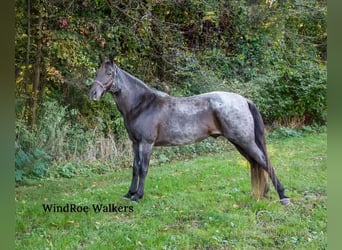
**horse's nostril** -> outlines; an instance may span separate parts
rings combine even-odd
[[[94,90],[90,92],[90,95],[91,99],[96,100],[96,90]]]

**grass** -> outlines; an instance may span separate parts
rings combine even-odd
[[[190,160],[179,161],[151,166],[146,183],[144,199],[137,204],[122,199],[122,195],[127,192],[131,177],[131,169],[123,169],[102,175],[94,175],[86,177],[47,179],[39,181],[33,185],[20,186],[16,188],[16,249],[186,249],[327,249],[327,169],[326,160],[327,154],[326,133],[312,134],[282,139],[272,139],[268,147],[270,156],[279,178],[287,189],[287,193],[292,199],[292,203],[287,208],[280,205],[275,191],[272,186],[270,199],[255,200],[251,197],[249,169],[246,161],[235,151],[205,156]],[[42,204],[51,204],[64,205],[69,203],[90,207],[89,212],[44,212]],[[95,213],[91,208],[92,204],[111,204],[132,207],[133,211],[119,212],[105,212]]]

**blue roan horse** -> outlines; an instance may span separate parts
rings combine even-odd
[[[256,106],[249,100],[235,93],[223,92],[212,92],[189,97],[174,97],[167,94],[150,88],[140,80],[121,69],[111,60],[101,60],[101,65],[96,74],[96,78],[90,92],[90,98],[97,102],[107,91],[112,94],[119,110],[123,116],[125,126],[129,136],[133,143],[134,158],[133,165],[133,175],[131,184],[128,193],[123,197],[137,202],[144,196],[144,186],[153,146],[170,146],[187,144],[200,141],[210,136],[214,137],[225,136],[251,164],[251,176],[253,197],[260,198],[265,196],[269,190],[268,177],[270,177],[282,204],[286,205],[290,203],[290,199],[284,195],[284,189],[276,176],[267,154],[264,133],[264,126],[262,118]]]

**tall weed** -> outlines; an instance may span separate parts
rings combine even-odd
[[[41,177],[47,176],[54,170],[59,176],[72,177],[83,170],[77,169],[87,164],[86,162],[96,162],[91,165],[99,165],[106,166],[113,169],[128,165],[132,158],[131,151],[131,144],[126,137],[122,136],[122,140],[117,140],[113,133],[105,133],[101,123],[93,129],[87,128],[80,123],[72,123],[70,117],[70,111],[55,101],[46,101],[42,106],[39,115],[37,126],[31,128],[26,125],[25,121],[18,119],[16,122],[16,144],[15,161],[16,181],[22,181],[26,178]],[[77,166],[71,162],[85,162],[84,164],[77,164]],[[104,169],[107,167],[100,167]]]

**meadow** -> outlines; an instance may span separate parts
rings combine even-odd
[[[268,145],[269,155],[279,177],[286,189],[287,195],[291,197],[292,203],[284,207],[280,203],[272,185],[269,199],[254,200],[251,195],[249,163],[234,150],[203,155],[190,159],[181,159],[163,162],[152,161],[146,181],[144,198],[138,203],[132,203],[121,198],[129,188],[131,177],[131,169],[123,168],[99,174],[69,178],[58,178],[50,177],[16,187],[16,226],[15,243],[16,249],[197,249],[327,249],[327,135],[325,131],[270,139]],[[51,211],[44,211],[47,205],[51,207]],[[66,211],[58,212],[58,205]]]

